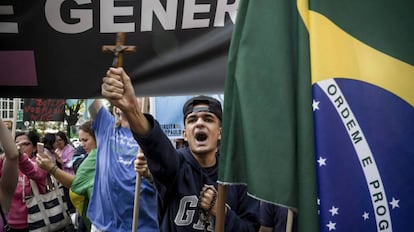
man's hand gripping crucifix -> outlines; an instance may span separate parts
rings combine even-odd
[[[108,70],[105,77],[103,77],[103,82],[101,90],[102,95],[112,104],[116,106],[125,112],[131,109],[140,109],[140,107],[135,107],[133,106],[139,103],[136,99],[135,92],[130,78],[123,69],[122,67],[116,68],[111,67]]]

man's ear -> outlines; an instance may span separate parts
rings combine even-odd
[[[188,141],[186,135],[185,126],[182,132],[182,134],[184,141]]]

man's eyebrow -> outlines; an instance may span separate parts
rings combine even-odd
[[[201,111],[199,112],[193,112],[188,115],[188,117],[193,116],[197,116],[200,112],[202,115],[203,116],[213,116],[214,114],[214,113],[207,111]]]
[[[202,117],[210,117],[214,118],[214,113],[210,112],[193,112],[189,114],[186,118],[186,120],[191,118]],[[204,113],[200,116],[198,116],[198,113]]]

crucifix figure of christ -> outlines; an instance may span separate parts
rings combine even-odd
[[[112,64],[113,67],[122,67],[123,63],[123,53],[132,53],[136,52],[136,46],[132,46],[124,45],[125,43],[125,33],[123,32],[118,32],[117,35],[116,40],[116,44],[114,45],[106,45],[102,46],[102,52],[111,52],[114,54],[114,58]]]

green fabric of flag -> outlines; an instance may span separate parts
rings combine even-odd
[[[95,173],[96,169],[96,160],[97,150],[93,149],[86,157],[82,162],[77,171],[74,179],[71,186],[70,191],[70,198],[73,204],[77,210],[80,214],[86,227],[90,230],[91,224],[87,216],[87,210],[90,198],[93,190]]]
[[[309,35],[299,14],[296,2],[288,0],[241,0],[239,6],[229,54],[224,96],[223,132],[220,150],[219,175],[219,182],[223,184],[247,184],[249,193],[258,199],[298,209],[298,225],[300,231],[319,231],[316,190],[317,189],[315,165],[311,83],[309,53]]]

